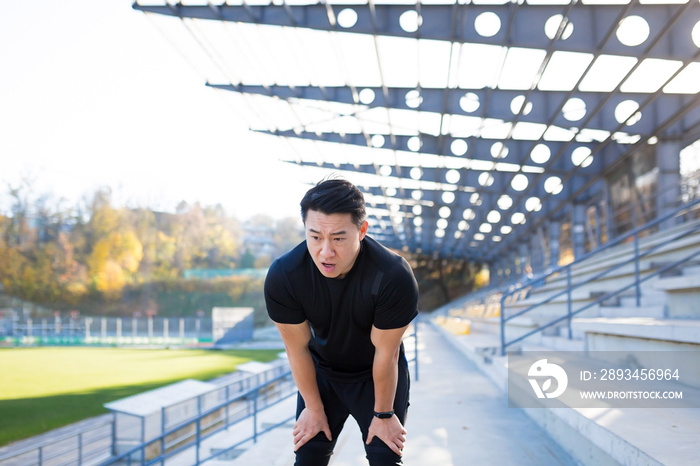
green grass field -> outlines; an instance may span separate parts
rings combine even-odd
[[[36,348],[0,348],[0,446],[87,418],[108,412],[102,404],[190,378],[200,380],[207,380],[235,371],[236,366],[252,360],[266,362],[276,358],[279,350],[246,350],[224,351],[194,350],[163,350],[71,347],[40,347]]]

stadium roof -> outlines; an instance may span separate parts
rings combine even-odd
[[[601,1],[461,2],[403,2],[263,3],[247,2],[133,5],[144,11],[214,88],[220,89],[251,130],[283,139],[288,149],[284,159],[316,171],[339,173],[359,185],[367,194],[372,233],[390,247],[442,257],[455,257],[490,262],[522,242],[545,219],[568,214],[574,202],[586,203],[601,189],[604,178],[642,148],[671,141],[683,148],[700,138],[700,1]]]

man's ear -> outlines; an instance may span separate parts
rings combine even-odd
[[[368,229],[368,223],[369,222],[365,221],[360,228],[360,241],[363,240],[367,233]]]

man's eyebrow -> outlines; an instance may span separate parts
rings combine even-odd
[[[330,233],[330,236],[336,236],[348,234],[346,230],[340,230],[342,231],[334,232]],[[314,228],[309,228],[310,233],[321,234],[320,232],[313,229]]]

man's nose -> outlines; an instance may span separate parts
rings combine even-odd
[[[334,252],[331,241],[325,241],[322,243],[321,254],[325,257],[330,257],[334,255]]]

